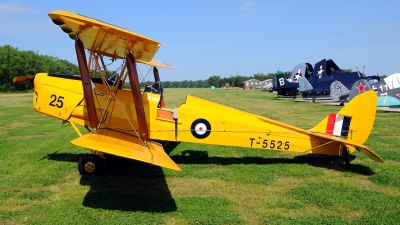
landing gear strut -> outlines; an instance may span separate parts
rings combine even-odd
[[[343,156],[345,163],[346,166],[349,166],[350,164],[349,152],[347,148],[345,147],[343,152]]]
[[[85,155],[79,160],[78,165],[78,170],[81,175],[89,174],[90,175],[95,175],[100,174],[103,170],[103,164],[102,159],[95,155],[91,154],[86,154],[88,155]]]

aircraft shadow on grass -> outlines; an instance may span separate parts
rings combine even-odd
[[[82,204],[87,207],[101,209],[127,211],[158,212],[169,212],[176,211],[177,207],[168,187],[163,170],[159,167],[137,161],[116,157],[110,157],[105,164],[105,173],[100,176],[85,175],[81,177],[80,184],[90,186],[90,190],[85,197]],[[170,157],[178,164],[218,164],[222,165],[245,164],[257,164],[261,165],[274,164],[306,164],[311,166],[325,168],[345,172],[349,172],[364,175],[373,175],[374,173],[370,168],[362,165],[352,164],[347,166],[343,164],[343,158],[338,156],[320,155],[315,154],[301,155],[297,156],[292,159],[288,158],[278,158],[244,157],[239,158],[231,157],[209,157],[207,151],[189,150],[184,150],[181,155],[174,155]],[[55,152],[41,158],[63,162],[78,162],[83,154],[60,153]],[[178,144],[172,144],[167,148],[170,153]],[[354,160],[355,156],[350,154],[350,160]]]
[[[104,161],[105,172],[99,176],[87,175],[81,176],[80,185],[91,186],[83,201],[83,206],[97,209],[116,210],[132,212],[136,211],[149,212],[169,212],[176,211],[177,207],[168,187],[163,170],[159,167],[137,161],[116,157],[111,157]],[[83,154],[60,153],[56,152],[42,158],[63,162],[78,162]]]
[[[182,155],[174,155],[170,157],[178,164],[218,164],[222,165],[245,164],[257,164],[261,165],[274,164],[306,164],[311,166],[318,167],[335,170],[343,172],[349,172],[364,175],[373,175],[374,173],[370,168],[362,165],[355,164],[351,164],[346,166],[342,157],[338,156],[334,156],[313,154],[301,155],[297,156],[292,159],[288,158],[273,158],[251,157],[242,157],[238,158],[234,157],[209,157],[207,151],[188,150],[182,151]],[[349,155],[350,162],[357,158],[353,155]]]

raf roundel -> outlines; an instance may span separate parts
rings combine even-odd
[[[191,128],[191,132],[194,137],[198,139],[203,139],[209,136],[211,132],[211,126],[209,122],[207,120],[203,119],[197,119],[192,123]]]

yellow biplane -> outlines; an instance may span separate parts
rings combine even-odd
[[[17,83],[29,80],[34,83],[34,95],[33,106],[36,111],[70,123],[80,137],[71,141],[72,144],[89,149],[93,154],[84,155],[77,164],[80,174],[96,174],[102,171],[102,160],[112,155],[133,159],[178,171],[182,171],[165,152],[163,146],[151,140],[161,140],[179,142],[189,142],[285,151],[292,152],[325,154],[343,156],[349,164],[348,154],[357,150],[374,160],[384,162],[380,157],[363,144],[367,139],[372,129],[376,113],[377,97],[374,91],[366,92],[357,96],[336,114],[331,114],[310,130],[305,130],[276,121],[191,96],[187,96],[185,103],[175,108],[166,108],[157,67],[173,68],[152,58],[160,47],[158,42],[125,29],[91,18],[67,11],[54,11],[49,13],[49,18],[74,40],[80,76],[39,73],[33,76],[21,76],[13,79]],[[153,67],[155,83],[141,91],[136,63],[143,63]],[[119,74],[110,75],[104,62],[104,57],[123,61]],[[128,90],[120,88],[128,79],[132,89]],[[85,126],[89,132],[83,135],[76,125]],[[89,56],[85,57],[87,48]]]

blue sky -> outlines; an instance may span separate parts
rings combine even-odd
[[[258,73],[276,72],[277,70],[290,71],[299,63],[309,62],[313,65],[324,58],[333,60],[343,69],[355,69],[355,63],[360,69],[366,63],[365,74],[389,75],[400,71],[399,55],[400,51],[400,1],[391,0],[373,1],[350,0],[320,1],[316,0],[300,1],[289,0],[273,1],[208,0],[194,1],[171,0],[165,1],[124,1],[120,0],[106,1],[73,0],[65,1],[0,1],[0,45],[10,45],[21,50],[32,50],[40,54],[56,56],[76,64],[76,56],[73,41],[48,19],[48,12],[56,10],[67,10],[110,23],[154,39],[162,45],[154,58],[173,66],[176,70],[160,69],[161,80],[203,80],[214,75],[228,77],[237,75],[248,76]],[[143,68],[142,74],[148,69]]]

